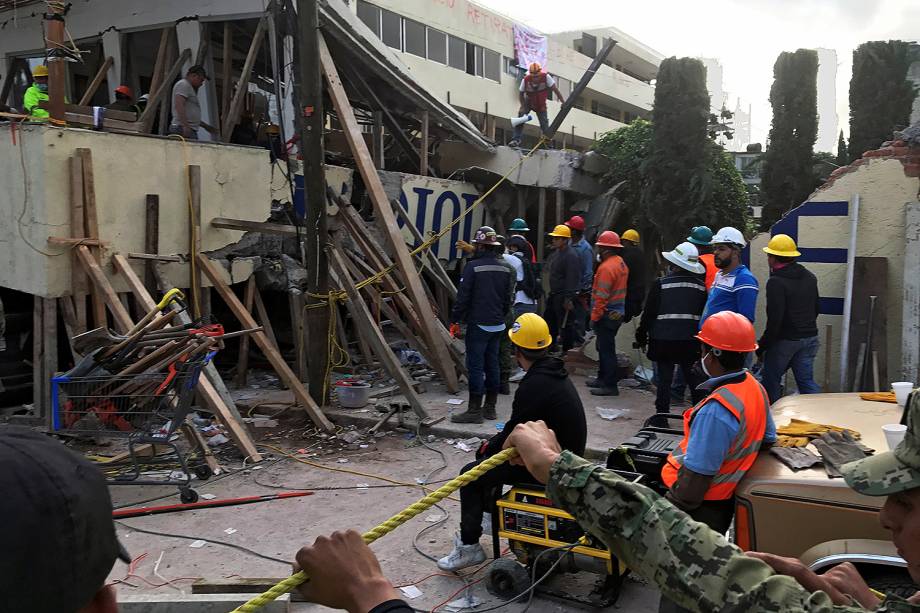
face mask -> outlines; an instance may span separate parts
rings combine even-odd
[[[602,260],[602,259],[600,254],[596,254],[595,258],[597,262],[601,262]]]
[[[713,376],[708,369],[706,365],[706,358],[712,354],[708,353],[701,358],[701,367],[703,371],[706,375],[707,377],[712,378]]]
[[[47,92],[48,88],[48,84],[46,83],[36,83],[36,87],[41,91],[43,92]]]

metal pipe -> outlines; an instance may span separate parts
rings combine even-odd
[[[855,268],[855,261],[857,245],[857,237],[859,216],[860,196],[857,192],[853,197],[850,217],[851,225],[849,246],[847,256],[847,265],[840,351],[840,367],[839,392],[847,391],[850,325],[852,310]]]

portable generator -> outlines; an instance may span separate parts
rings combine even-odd
[[[507,600],[524,593],[531,586],[532,576],[541,577],[555,564],[553,573],[570,573],[587,572],[603,578],[588,595],[575,595],[568,585],[563,592],[540,583],[535,589],[538,593],[599,607],[611,606],[618,597],[623,578],[629,570],[606,547],[583,530],[572,515],[554,506],[541,486],[516,485],[497,501],[492,517],[493,554],[496,559],[490,568],[486,583],[489,593]],[[501,559],[500,554],[502,538],[507,540],[514,559]],[[626,471],[617,471],[622,477],[638,482],[642,475]],[[568,549],[539,554],[548,550],[575,543],[579,544]]]
[[[682,423],[683,415],[659,413],[649,417],[635,435],[609,451],[606,467],[618,472],[631,471],[643,476],[642,483],[660,494],[664,494],[667,488],[661,481],[660,475],[668,456],[677,449],[683,438]],[[678,422],[681,429],[676,428],[674,422]]]

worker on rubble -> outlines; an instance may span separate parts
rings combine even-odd
[[[527,256],[533,265],[537,263],[536,256],[536,252],[533,246],[524,233],[529,232],[530,230],[525,220],[521,218],[515,218],[510,224],[509,229],[512,238],[517,236],[524,240],[527,246]]]
[[[635,338],[638,347],[648,347],[647,356],[656,366],[657,386],[655,406],[658,413],[669,413],[672,396],[672,387],[675,371],[680,371],[683,381],[689,382],[695,403],[703,398],[695,388],[696,378],[693,367],[700,360],[700,346],[696,338],[702,313],[707,300],[707,293],[704,280],[705,267],[700,263],[696,246],[686,241],[671,251],[662,253],[662,257],[669,262],[667,274],[654,281],[647,297]]]
[[[759,341],[758,355],[763,357],[763,383],[771,402],[775,402],[782,396],[781,382],[787,370],[792,369],[798,391],[803,394],[820,393],[821,389],[814,379],[814,363],[819,347],[817,322],[819,298],[816,276],[796,261],[801,255],[794,240],[784,233],[773,236],[763,251],[767,254],[770,271],[770,276],[766,284],[766,327]]]
[[[597,339],[596,344],[599,357],[598,377],[587,381],[586,385],[591,388],[591,394],[597,396],[618,396],[616,336],[625,316],[629,270],[620,255],[623,247],[619,236],[614,231],[604,231],[599,236],[595,245],[598,251],[599,266],[593,280],[590,317],[591,323]]]
[[[43,65],[39,65],[32,71],[33,83],[27,88],[23,97],[23,111],[27,114],[36,119],[48,119],[50,115],[47,109],[40,108],[39,103],[49,101],[48,88],[48,82],[49,74],[47,66]]]
[[[719,230],[712,238],[714,264],[719,270],[711,288],[701,321],[701,325],[711,316],[724,310],[742,314],[753,324],[755,317],[755,310],[759,287],[758,281],[751,272],[741,261],[741,254],[746,245],[746,241],[740,231],[732,227],[726,227]]]
[[[188,70],[185,77],[176,82],[172,90],[172,118],[168,133],[178,135],[189,140],[198,140],[198,130],[201,126],[201,108],[197,92],[208,77],[203,66],[199,65],[192,65]]]
[[[577,298],[574,302],[575,308],[573,312],[574,318],[574,345],[578,346],[584,343],[585,333],[588,328],[590,319],[590,310],[591,290],[594,277],[594,267],[595,257],[592,246],[584,237],[585,221],[581,216],[575,215],[564,223],[571,229],[571,247],[578,255],[581,266],[581,276],[580,287]]]
[[[535,62],[530,64],[528,72],[522,80],[519,89],[519,95],[520,107],[517,116],[522,117],[532,112],[536,113],[542,133],[546,137],[550,127],[547,111],[547,101],[551,91],[562,105],[565,101],[559,89],[554,78],[543,70],[539,63]],[[523,133],[524,123],[514,126],[512,139],[508,144],[512,147],[519,147]]]
[[[495,410],[500,384],[499,354],[500,336],[506,329],[505,318],[511,307],[514,281],[511,268],[502,261],[499,254],[503,249],[493,228],[484,225],[477,230],[473,242],[476,251],[464,268],[458,289],[457,298],[451,314],[451,335],[459,336],[461,322],[466,324],[465,345],[469,384],[468,408],[465,412],[451,416],[451,421],[457,423],[483,423],[484,418],[492,420],[497,418]]]
[[[575,345],[574,321],[577,314],[575,303],[581,288],[582,270],[582,263],[570,244],[572,236],[570,227],[566,225],[557,225],[549,235],[552,240],[553,252],[547,260],[549,288],[545,316],[554,341],[554,350],[566,352]]]
[[[627,229],[620,238],[624,247],[621,255],[629,271],[629,281],[626,298],[626,308],[624,322],[628,322],[641,313],[646,296],[646,280],[647,274],[644,254],[640,247],[640,235],[636,229]]]
[[[521,465],[539,482],[547,484],[547,494],[556,506],[573,515],[583,529],[604,543],[632,571],[660,589],[664,596],[695,612],[742,611],[749,613],[913,613],[920,612],[920,591],[907,599],[892,594],[879,598],[851,563],[842,563],[819,575],[798,560],[756,552],[743,552],[719,533],[701,525],[643,485],[626,479],[561,447],[553,431],[539,421],[517,425],[504,442],[504,448],[515,447],[519,456],[510,462]],[[913,395],[906,409],[907,434],[894,451],[884,452],[844,465],[842,472],[849,487],[864,495],[887,497],[878,518],[881,526],[889,532],[914,582],[920,584],[920,394]],[[315,543],[297,551],[295,569],[303,569],[313,580],[301,585],[300,592],[308,601],[354,613],[409,613],[413,611],[385,577],[375,556],[356,530],[316,539]]]
[[[466,472],[483,460],[499,452],[508,436],[517,424],[539,419],[551,425],[558,434],[560,445],[575,453],[583,454],[586,444],[587,428],[583,405],[576,389],[566,373],[563,360],[547,355],[552,339],[546,322],[536,314],[528,313],[517,318],[506,335],[514,346],[516,360],[526,372],[514,396],[511,415],[502,431],[483,443],[477,452],[475,461],[465,466],[461,472]],[[456,571],[485,561],[486,554],[479,542],[483,532],[482,526],[483,514],[493,506],[497,488],[504,484],[533,483],[535,479],[522,467],[504,464],[486,473],[477,480],[460,489],[461,511],[461,526],[452,552],[438,561],[438,567],[445,571]]]
[[[707,292],[711,288],[715,279],[718,269],[715,264],[714,259],[712,243],[713,234],[711,229],[706,226],[696,226],[691,229],[691,234],[685,239],[696,247],[699,254],[699,259],[705,268],[705,281]]]
[[[116,589],[106,581],[117,560],[130,564],[132,559],[118,541],[112,517],[113,509],[105,479],[98,468],[51,437],[24,427],[6,425],[0,428],[0,486],[0,515],[3,519],[0,535],[0,593],[3,599],[2,610],[36,613],[59,613],[65,611],[78,611],[82,613],[117,613]]]
[[[136,116],[140,116],[140,110],[134,100],[133,94],[133,90],[129,87],[125,85],[120,85],[115,88],[115,101],[105,106],[106,109],[128,112],[133,112]]]

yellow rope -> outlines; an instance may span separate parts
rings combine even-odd
[[[424,512],[464,485],[474,481],[488,471],[504,463],[517,455],[516,449],[509,448],[485,460],[475,467],[457,477],[362,535],[364,542],[369,544],[395,529],[412,518]],[[291,591],[309,578],[301,571],[280,582],[262,594],[250,600],[236,609],[232,613],[252,613],[282,595]]]

